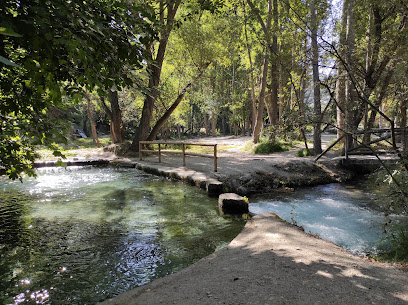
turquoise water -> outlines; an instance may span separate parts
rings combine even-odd
[[[66,169],[41,169],[37,179],[26,179],[24,183],[8,181],[5,177],[0,180],[0,274],[0,304],[93,304],[181,269],[187,266],[230,242],[243,228],[244,222],[218,216],[216,199],[212,199],[196,188],[152,176],[133,169],[90,168],[74,167]]]
[[[361,255],[377,251],[378,242],[384,237],[384,225],[392,219],[393,223],[402,221],[407,222],[406,217],[395,215],[386,215],[384,207],[387,203],[387,198],[378,194],[374,194],[364,189],[363,185],[329,184],[315,187],[299,189],[292,193],[284,193],[251,198],[250,211],[256,214],[268,212],[276,213],[283,219],[303,227],[306,232],[317,234],[322,238],[341,246],[354,253]]]

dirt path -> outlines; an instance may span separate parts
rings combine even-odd
[[[318,164],[313,162],[314,157],[300,158],[295,156],[298,148],[289,151],[267,155],[256,155],[242,150],[249,140],[250,142],[250,137],[229,137],[190,139],[185,142],[209,143],[218,145],[218,171],[214,172],[213,159],[198,157],[186,157],[186,168],[199,172],[223,182],[224,186],[227,191],[236,193],[247,196],[258,193],[268,193],[282,188],[286,189],[301,186],[307,186],[342,181],[351,177],[351,173],[340,168],[335,163],[325,162]],[[164,167],[182,169],[183,167],[181,155],[168,154],[164,154],[160,165]],[[159,164],[157,154],[152,154],[143,158],[143,164]],[[332,139],[333,135],[325,135],[323,142],[324,145]]]
[[[225,248],[201,260],[195,264],[179,272],[135,289],[102,303],[104,305],[122,304],[143,305],[172,304],[194,305],[207,304],[252,305],[263,304],[408,304],[408,278],[406,272],[381,264],[375,264],[351,255],[339,247],[305,233],[296,227],[282,221],[272,213],[255,216],[246,226],[244,230]]]

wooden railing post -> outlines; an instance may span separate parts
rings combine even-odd
[[[214,172],[217,172],[217,144],[215,144],[214,147]]]
[[[158,145],[158,151],[159,159],[159,163],[161,163],[161,146],[159,142]]]
[[[139,159],[142,160],[142,155],[143,157],[142,152],[142,146],[143,146],[140,142],[139,140]]]
[[[185,155],[185,145],[183,142],[182,146],[183,158],[183,166],[186,166]]]
[[[349,135],[347,132],[344,146],[345,152],[345,159],[348,160],[348,155],[349,143],[350,133]]]

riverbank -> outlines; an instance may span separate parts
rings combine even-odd
[[[91,149],[77,150],[70,153],[76,157],[69,162],[85,162],[90,159],[108,161],[115,166],[123,166],[136,167],[147,172],[180,180],[205,189],[209,183],[218,190],[221,186],[221,192],[233,192],[243,196],[280,191],[292,191],[297,187],[318,185],[345,181],[350,179],[356,174],[340,166],[338,161],[322,158],[319,163],[313,162],[314,157],[295,157],[298,148],[288,151],[266,155],[256,155],[243,149],[250,141],[250,137],[240,137],[229,136],[224,137],[189,139],[188,142],[198,143],[217,144],[218,148],[218,162],[217,172],[214,172],[213,159],[201,157],[187,157],[185,167],[181,155],[163,153],[160,164],[157,154],[144,154],[142,162],[137,156],[132,157],[114,154],[121,150],[121,147],[113,145],[104,149]],[[326,145],[332,139],[332,135],[327,135],[322,145]],[[42,166],[40,161],[37,166]]]
[[[144,154],[143,161],[136,158],[121,158],[116,161],[128,162],[132,160],[138,164],[138,168],[172,177],[173,172],[177,179],[177,173],[193,172],[197,175],[204,175],[210,179],[214,179],[223,183],[224,192],[234,192],[243,196],[249,196],[254,194],[293,190],[294,188],[302,186],[310,186],[345,181],[352,178],[355,174],[351,171],[341,167],[338,162],[323,158],[319,163],[313,162],[314,157],[306,157],[302,158],[294,156],[299,148],[288,151],[266,155],[256,155],[243,149],[250,141],[250,137],[224,137],[189,139],[188,142],[198,143],[217,144],[218,149],[217,156],[217,172],[214,172],[213,159],[200,157],[186,157],[186,164],[184,168],[182,156],[173,154],[162,154],[160,164],[157,154]],[[329,136],[323,143],[327,144],[332,137]],[[181,174],[181,180],[187,180],[182,178],[187,174]]]
[[[263,214],[256,216],[248,222],[244,229],[226,248],[222,249],[181,271],[132,290],[102,303],[102,305],[125,304],[135,305],[178,304],[188,305],[213,304],[228,304],[232,305],[263,304],[406,304],[408,300],[408,277],[406,271],[384,264],[370,262],[352,255],[340,247],[305,233],[298,228],[283,221],[273,214]]]
[[[270,214],[265,214],[254,217],[228,247],[217,252],[182,271],[130,291],[113,299],[106,301],[102,304],[280,304],[406,304],[408,300],[408,279],[407,272],[395,266],[368,261],[350,254],[340,247],[312,236]],[[271,155],[254,155],[241,150],[242,146],[249,138],[223,137],[200,139],[196,141],[216,143],[223,148],[219,153],[218,171],[214,173],[211,159],[197,157],[187,158],[186,167],[182,167],[182,157],[173,155],[163,155],[162,163],[158,163],[157,155],[146,156],[143,161],[133,158],[117,157],[113,155],[102,156],[110,152],[100,153],[99,158],[108,158],[118,164],[138,164],[138,167],[168,169],[170,178],[176,172],[181,173],[198,174],[223,182],[224,191],[233,191],[243,195],[281,191],[292,191],[295,187],[344,181],[352,177],[352,173],[327,160],[315,165],[312,158],[297,158],[294,151],[285,152]]]

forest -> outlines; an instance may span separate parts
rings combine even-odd
[[[0,76],[1,156],[0,165],[11,179],[21,178],[21,174],[35,175],[32,164],[37,157],[36,147],[40,145],[52,149],[55,156],[62,156],[59,144],[68,142],[75,129],[83,129],[99,146],[98,133],[109,135],[113,144],[128,142],[129,152],[137,152],[139,141],[198,135],[214,136],[218,134],[250,135],[256,144],[267,134],[266,141],[273,143],[284,139],[306,140],[305,134],[313,134],[313,154],[321,154],[321,133],[326,130],[337,134],[339,145],[353,146],[370,142],[370,132],[361,138],[353,137],[355,131],[389,127],[393,133],[391,146],[406,163],[408,142],[405,128],[396,138],[393,131],[407,126],[408,80],[408,3],[400,0],[332,0],[259,0],[151,0],[147,1],[87,0],[83,1],[3,0],[0,4]]]

